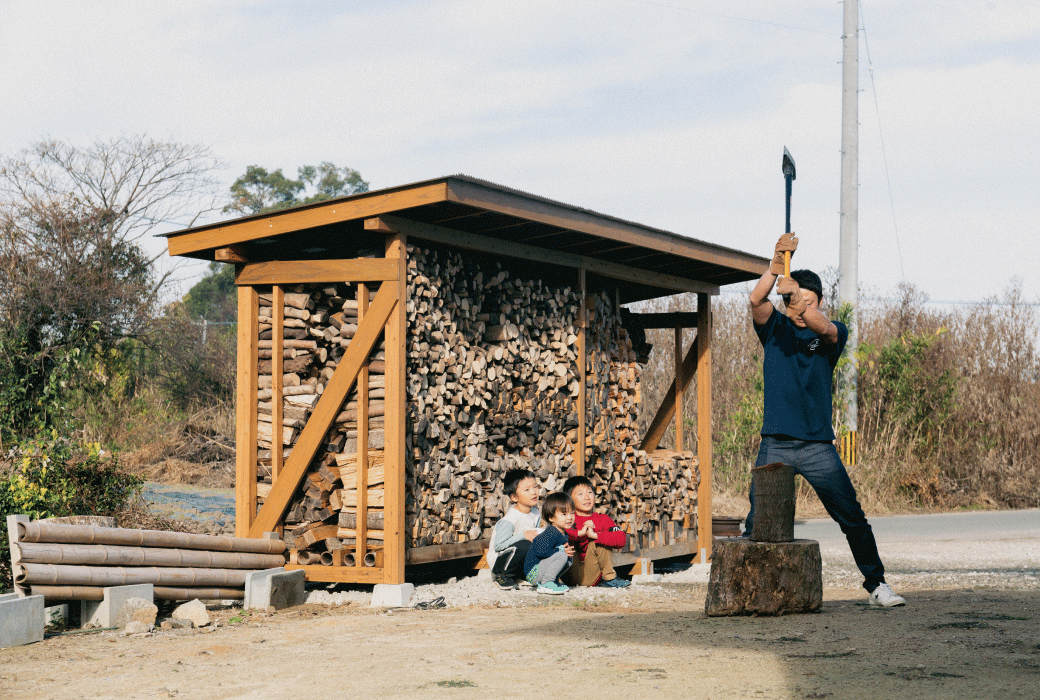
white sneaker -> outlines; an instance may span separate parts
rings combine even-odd
[[[888,608],[902,606],[906,605],[906,600],[902,597],[894,593],[890,587],[885,583],[881,583],[869,595],[868,601],[870,605],[875,606]]]

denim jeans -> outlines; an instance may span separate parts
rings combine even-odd
[[[872,592],[877,585],[884,582],[884,567],[879,556],[873,532],[858,501],[855,490],[833,444],[826,442],[812,442],[779,436],[763,435],[755,467],[778,462],[793,466],[796,474],[800,474],[813,488],[830,516],[837,522],[846,537],[856,564],[865,578],[864,588]],[[744,537],[750,536],[755,512],[753,484],[750,495],[751,507],[746,519]]]

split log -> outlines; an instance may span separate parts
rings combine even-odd
[[[754,501],[755,509],[750,539],[754,541],[771,542],[788,542],[794,539],[795,494],[794,467],[777,462],[752,469]]]

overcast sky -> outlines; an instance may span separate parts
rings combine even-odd
[[[833,0],[764,1],[671,0],[283,2],[248,0],[155,2],[0,0],[0,152],[10,154],[45,136],[85,145],[94,139],[139,133],[208,145],[228,166],[219,176],[229,185],[250,163],[294,174],[297,166],[326,160],[358,169],[373,189],[460,173],[747,252],[768,255],[784,224],[783,146],[797,161],[791,224],[802,240],[796,266],[838,266],[841,96],[842,4]],[[937,300],[975,300],[1001,293],[1018,279],[1029,302],[1040,299],[1040,0],[865,0],[860,48],[860,279],[864,295],[887,294],[904,278]]]

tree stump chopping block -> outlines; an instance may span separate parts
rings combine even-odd
[[[819,543],[811,540],[795,540],[788,542],[755,542],[743,537],[715,539],[705,608],[707,616],[754,615],[776,615],[818,611],[822,606],[822,566]]]

